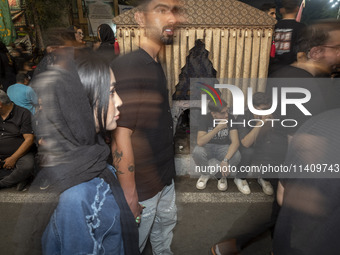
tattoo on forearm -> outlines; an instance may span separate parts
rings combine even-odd
[[[122,150],[120,153],[117,149],[115,150],[114,150],[112,154],[113,158],[113,164],[115,167],[117,171],[117,174],[120,175],[124,174],[124,172],[122,172],[119,168],[119,163],[120,163],[122,159],[123,154]],[[134,165],[132,165],[128,167],[128,171],[132,173],[133,171],[134,173],[135,169]]]
[[[115,170],[118,172],[115,172],[119,175],[121,175],[125,173],[117,169]]]
[[[135,169],[134,165],[132,165],[128,167],[129,172],[134,172],[135,170]]]
[[[112,154],[113,154],[113,161],[115,164],[116,166],[119,162],[120,164],[120,162],[122,158],[123,154],[122,150],[121,152],[118,152],[117,148]]]

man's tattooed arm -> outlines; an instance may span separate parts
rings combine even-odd
[[[123,154],[122,150],[120,153],[117,149],[115,150],[114,150],[112,154],[113,154],[113,163],[117,171],[117,174],[123,174],[125,173],[120,170],[119,169],[119,164],[121,161]],[[128,168],[128,171],[132,173],[133,172],[135,171],[135,167],[134,165],[130,165]]]
[[[128,167],[129,172],[134,172],[135,171],[135,167],[136,166],[132,165]]]

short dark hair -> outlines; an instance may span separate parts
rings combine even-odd
[[[262,92],[257,92],[255,93],[254,93],[252,97],[253,101],[253,104],[254,106],[267,105],[271,104],[271,98],[266,93]]]
[[[299,7],[300,1],[298,0],[282,0],[282,8],[284,8],[287,14],[288,13],[293,13],[295,12],[297,7]]]
[[[77,68],[80,79],[84,87],[88,97],[90,105],[92,109],[96,109],[96,115],[98,119],[99,128],[102,133],[106,131],[106,118],[108,110],[110,92],[111,80],[110,68],[108,63],[100,56],[93,53],[84,53],[85,54],[81,54],[76,60]]]
[[[64,44],[68,41],[75,42],[75,37],[74,33],[77,32],[73,29],[69,28],[52,28],[45,33],[46,37],[46,45],[53,46],[57,46],[66,45]]]
[[[0,89],[0,102],[5,105],[7,105],[11,103],[11,101],[7,94],[6,93],[6,92]]]
[[[147,5],[152,1],[154,0],[138,0],[137,2],[137,6],[139,10],[144,10],[142,11],[146,10]]]
[[[224,108],[228,105],[227,104],[222,98],[221,100],[222,104],[221,106],[220,102],[217,102],[215,106],[215,104],[212,100],[208,103],[208,107],[211,113],[212,112],[221,112],[223,108]]]
[[[29,79],[28,75],[24,73],[19,73],[16,75],[16,79],[17,83],[22,83],[22,85],[25,81],[25,79]]]
[[[261,11],[268,12],[269,10],[274,8],[275,9],[276,9],[276,5],[273,3],[264,3],[260,8]]]
[[[312,25],[308,26],[302,34],[302,35],[299,40],[298,47],[299,52],[304,52],[307,54],[314,47],[324,45],[329,39],[329,32],[337,30],[340,30],[340,21],[338,20],[324,20]]]
[[[76,32],[77,28],[77,26],[73,25],[70,26],[66,29],[71,32]]]

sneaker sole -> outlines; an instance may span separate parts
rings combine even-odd
[[[206,188],[206,185],[208,181],[206,181],[203,187],[198,187],[196,183],[196,188],[200,190],[202,190]]]
[[[265,192],[262,188],[262,190],[265,195],[271,196],[275,193],[273,192],[269,192],[271,193],[267,192]]]
[[[198,187],[196,184],[196,188],[199,190],[202,190],[206,188],[206,184],[204,187]]]
[[[225,191],[229,188],[227,187],[223,189],[222,189],[218,187],[217,187],[219,191]]]
[[[272,196],[274,193],[273,189],[270,193],[269,195],[269,192],[265,192],[265,191],[259,180],[257,181],[260,186],[261,186],[262,190],[265,195]]]
[[[250,192],[246,192],[242,191],[239,189],[237,190],[241,191],[239,192],[245,195],[247,195],[251,194],[251,190]]]
[[[245,195],[247,195],[251,194],[251,190],[248,191],[250,192],[246,192],[242,191],[243,190],[239,188],[234,179],[234,182],[236,186],[241,193]],[[249,187],[249,186],[248,185],[248,187]]]

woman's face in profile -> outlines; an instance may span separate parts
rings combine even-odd
[[[117,123],[116,122],[119,118],[119,112],[118,107],[122,105],[122,102],[119,96],[115,90],[115,85],[116,81],[113,73],[110,69],[111,79],[110,94],[109,101],[108,110],[106,118],[106,129],[108,130],[112,130],[116,128],[117,127]]]
[[[77,29],[76,34],[75,32],[75,37],[77,42],[82,43],[82,41],[84,37],[84,35],[82,29]]]

